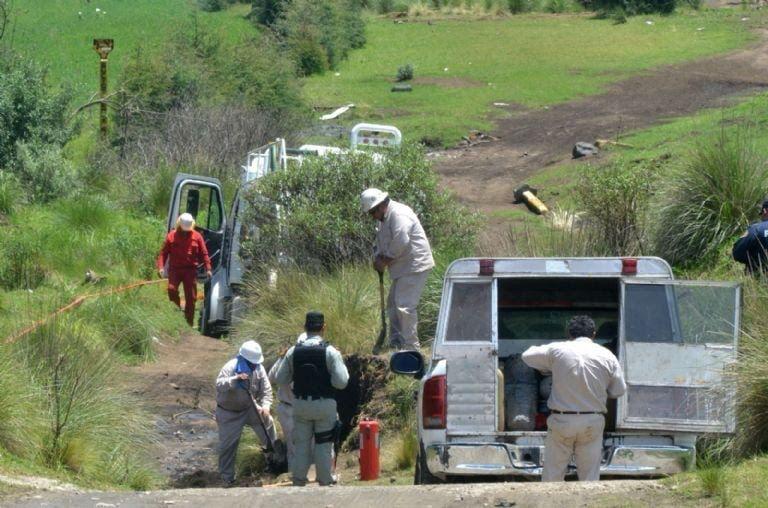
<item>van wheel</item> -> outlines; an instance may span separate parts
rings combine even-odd
[[[430,473],[426,463],[426,458],[423,445],[420,445],[420,449],[416,461],[414,477],[414,485],[423,485],[444,483],[445,481],[435,476]]]

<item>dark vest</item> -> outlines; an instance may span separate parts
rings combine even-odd
[[[326,355],[327,344],[323,343],[319,345],[296,345],[293,354],[293,393],[298,398],[334,398],[334,390],[331,383],[331,376],[327,366]]]

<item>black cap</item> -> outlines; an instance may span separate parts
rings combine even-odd
[[[308,331],[320,331],[324,325],[324,317],[323,313],[316,311],[307,312],[305,320],[305,329]]]
[[[768,209],[768,196],[764,198],[762,204],[762,209]]]

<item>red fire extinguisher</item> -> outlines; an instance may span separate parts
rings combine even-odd
[[[379,477],[380,468],[379,463],[380,439],[378,422],[364,417],[359,424],[359,449],[360,479],[364,481],[375,480]]]

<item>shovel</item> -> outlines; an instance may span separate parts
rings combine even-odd
[[[247,390],[253,408],[256,414],[258,420],[267,439],[265,449],[265,453],[268,469],[274,474],[278,475],[288,470],[287,455],[287,450],[285,444],[282,440],[278,439],[273,440],[268,431],[267,426],[249,390]]]
[[[381,329],[372,351],[373,355],[378,355],[382,350],[387,333],[386,312],[384,290],[384,277],[383,272],[378,272],[379,282],[380,303],[381,319]]]

